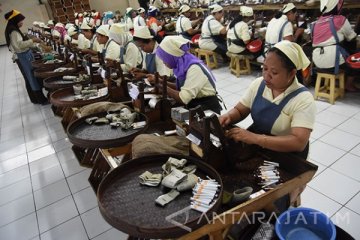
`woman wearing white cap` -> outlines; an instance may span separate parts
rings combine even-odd
[[[95,55],[99,51],[101,51],[103,47],[97,40],[95,32],[95,29],[84,21],[81,26],[80,28],[81,30],[81,34],[79,34],[78,41],[78,47],[83,53]]]
[[[159,21],[156,17],[158,16],[159,10],[159,9],[153,6],[150,6],[148,12],[147,25],[154,33],[156,35],[160,38],[162,39],[164,36],[166,31],[162,30],[165,23],[161,21]]]
[[[201,29],[194,29],[201,21],[201,19],[199,19],[192,21],[189,18],[191,14],[190,11],[191,8],[187,5],[182,5],[179,9],[179,13],[180,15],[177,20],[176,25],[176,32],[180,35],[181,35],[185,38],[191,40],[192,37],[196,34],[201,33]]]
[[[235,18],[229,25],[229,29],[227,33],[227,40],[228,51],[232,53],[238,54],[243,53],[246,49],[246,44],[250,42],[251,37],[249,32],[249,28],[247,22],[253,19],[253,10],[251,7],[241,6],[240,9],[240,15]]]
[[[202,106],[203,110],[211,110],[219,114],[222,109],[216,94],[215,78],[211,72],[203,62],[203,61],[197,58],[193,55],[189,53],[190,46],[189,41],[180,36],[166,36],[164,39],[156,50],[156,54],[164,63],[168,67],[173,70],[176,80],[176,84],[168,83],[167,94],[178,102],[185,105],[189,108],[193,108],[199,105]]]
[[[299,28],[294,36],[293,22],[296,20],[296,14],[297,10],[295,5],[293,3],[289,3],[284,5],[282,9],[276,14],[274,18],[272,18],[268,24],[266,32],[265,41],[265,47],[264,52],[265,52],[272,47],[277,43],[283,40],[296,41],[297,37],[299,36],[300,32],[304,32]]]
[[[254,122],[252,126],[247,130],[240,128],[234,128],[228,131],[227,136],[237,141],[241,141],[250,144],[255,144],[267,149],[279,152],[292,152],[306,159],[308,152],[308,141],[315,122],[316,108],[312,94],[303,85],[299,83],[296,77],[297,70],[305,69],[309,66],[310,62],[301,48],[298,44],[286,40],[278,43],[268,51],[263,67],[263,76],[255,80],[247,90],[245,94],[234,108],[219,118],[221,124],[224,126],[238,122],[244,119],[250,114]]]
[[[100,44],[104,46],[101,52],[105,60],[106,59],[110,59],[115,60],[119,59],[120,55],[120,46],[114,40],[109,38],[109,29],[110,25],[102,25],[96,30],[96,34],[97,40]]]
[[[158,44],[155,40],[148,27],[144,26],[143,26],[134,29],[134,34],[133,38],[135,42],[136,45],[144,52],[145,52],[145,59],[144,64],[145,70],[149,73],[154,74],[152,73],[158,72],[161,76],[165,75],[170,76],[171,72],[171,70],[165,66],[161,60],[157,57],[155,53],[158,46]],[[141,71],[135,71],[139,73]]]
[[[220,22],[224,15],[222,6],[216,4],[209,7],[211,11],[211,15],[210,15],[204,20],[201,31],[202,33],[199,42],[199,48],[214,51],[222,56],[225,62],[229,60],[226,54],[227,50],[227,45],[225,37],[227,30]]]
[[[126,24],[116,23],[111,26],[109,32],[109,38],[113,40],[120,45],[120,54],[119,59],[122,69],[127,72],[131,69],[136,68],[142,68],[143,64],[143,60],[144,58],[141,50],[137,47],[133,41],[132,35],[128,32]]]
[[[73,27],[71,27],[67,30],[67,34],[66,34],[64,39],[64,43],[67,45],[68,43],[76,45],[78,44],[78,40],[79,34],[75,27],[71,26]]]
[[[136,16],[136,11],[132,8],[130,7],[126,9],[124,20],[125,20],[125,23],[127,27],[128,31],[133,31],[134,27],[134,19]]]
[[[359,91],[353,83],[353,76],[348,75],[353,75],[352,70],[346,66],[345,59],[349,53],[339,44],[344,41],[350,41],[356,38],[356,34],[352,28],[348,20],[343,16],[339,14],[343,4],[343,0],[321,0],[320,5],[320,9],[323,15],[312,25],[313,41],[313,61],[316,67],[325,71],[337,74],[341,68],[345,69],[347,74],[346,85],[345,87],[347,91]]]
[[[268,51],[263,67],[263,76],[254,80],[241,98],[239,102],[233,109],[219,117],[219,122],[223,127],[231,125],[243,120],[251,115],[254,124],[247,129],[243,129],[239,127],[232,128],[225,133],[225,136],[235,141],[255,145],[268,150],[278,152],[286,152],[307,159],[309,146],[309,138],[315,123],[316,109],[315,101],[309,90],[299,83],[296,77],[296,71],[307,68],[310,62],[300,46],[296,43],[285,40],[278,43]],[[295,190],[288,195],[284,196],[280,202],[277,201],[273,203],[280,209],[284,210],[294,203],[300,193],[304,190],[304,186]]]
[[[145,17],[145,9],[140,7],[141,8],[137,9],[138,14],[134,19],[134,29],[135,29],[141,26],[146,26]]]

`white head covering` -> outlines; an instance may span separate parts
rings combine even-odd
[[[300,45],[296,44],[298,43],[291,42],[287,40],[284,40],[274,45],[276,46],[273,46],[278,49],[286,55],[294,64],[297,70],[306,69],[310,64],[310,62]]]
[[[74,29],[76,28],[72,26],[68,29],[67,34],[71,37],[77,33],[76,29]]]
[[[134,8],[129,7],[127,8],[126,9],[126,14],[130,13],[133,9]]]
[[[145,13],[145,9],[141,7],[137,9],[138,13]]]
[[[187,5],[182,5],[179,9],[179,13],[182,14],[186,12],[190,11],[191,8]]]
[[[64,24],[59,22],[55,24],[55,27],[64,27]]]
[[[181,36],[168,36],[164,38],[160,44],[160,46],[163,50],[171,55],[178,57],[182,56],[185,52],[181,49],[179,48],[185,44],[189,43],[189,40],[184,38]]]
[[[109,36],[109,29],[110,25],[103,25],[99,26],[99,28],[97,28],[96,32],[100,34],[105,36]]]
[[[70,29],[70,28],[75,26],[75,25],[71,23],[67,23],[65,26],[65,29]]]
[[[54,20],[49,20],[47,24],[50,25],[54,25]]]
[[[120,45],[124,45],[128,42],[132,40],[132,36],[131,35],[127,30],[127,25],[125,24],[120,23],[116,23],[112,25],[111,26],[109,32],[109,38],[113,39],[116,42]]]
[[[39,25],[40,28],[45,28],[46,25],[44,24],[46,23],[40,22]]]
[[[90,30],[93,28],[88,24],[85,22],[87,21],[83,21],[80,27],[80,29],[85,30]]]
[[[209,7],[211,9],[211,13],[214,13],[219,12],[223,10],[223,7],[217,4],[215,4]]]
[[[287,3],[289,4],[285,4],[282,9],[281,11],[285,14],[295,8],[297,7],[292,3]]]
[[[140,26],[134,29],[134,37],[137,37],[143,39],[152,39],[153,37],[150,32],[149,28],[146,26]]]
[[[245,6],[241,6],[240,9],[240,14],[243,16],[248,17],[253,16],[253,9],[250,7]]]
[[[52,31],[52,36],[56,37],[60,37],[61,35],[59,31],[55,30]]]
[[[157,10],[159,9],[154,6],[150,6],[148,10],[148,12],[152,12]]]
[[[326,13],[329,12],[335,8],[339,2],[339,0],[321,0],[320,3],[320,10],[322,13]]]

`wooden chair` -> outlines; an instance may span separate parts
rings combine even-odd
[[[235,74],[237,76],[235,77],[240,77],[241,74],[251,74],[251,70],[250,61],[248,57],[244,55],[240,55],[236,54],[228,53],[231,59],[230,62],[230,66],[229,66],[231,73]]]
[[[197,57],[200,59],[205,58],[205,62],[207,66],[211,69],[217,68],[218,66],[217,60],[216,57],[216,53],[212,51],[199,48],[195,50],[197,53]]]
[[[335,74],[320,72],[317,73],[316,85],[315,86],[314,98],[317,99],[318,97],[322,97],[328,100],[330,104],[334,104],[335,100],[339,97],[343,97],[345,92],[345,74],[342,70],[339,74],[335,75]]]

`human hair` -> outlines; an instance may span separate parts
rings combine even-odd
[[[277,20],[278,19],[283,15],[283,12],[281,11],[277,11],[274,16]]]
[[[134,36],[133,39],[135,42],[138,41],[142,43],[146,44],[150,43],[152,39],[145,39],[137,37]]]
[[[294,63],[287,57],[285,53],[282,52],[282,51],[275,47],[273,47],[269,49],[268,53],[272,52],[276,54],[280,59],[284,68],[286,68],[287,71],[290,72],[295,69],[296,71],[296,67]]]
[[[275,13],[274,17],[277,19],[278,19],[284,14],[286,14],[290,12],[295,13],[297,12],[297,8],[294,8],[292,9],[286,13],[284,13],[280,10]]]
[[[322,14],[322,16],[325,16],[338,15],[338,10],[336,5],[331,11],[327,12]],[[326,6],[324,9],[325,12],[326,8]]]
[[[243,20],[243,16],[241,15],[236,16],[234,19],[233,19],[229,25],[229,29],[233,28],[237,23],[242,21]]]

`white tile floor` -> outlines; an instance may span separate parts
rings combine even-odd
[[[99,240],[126,239],[126,235],[113,228],[103,220],[97,206],[96,197],[87,180],[91,170],[79,166],[70,148],[70,144],[60,124],[60,118],[54,116],[49,105],[45,106],[33,105],[28,99],[22,77],[16,65],[11,62],[11,57],[6,47],[0,47],[0,152],[0,239],[8,240],[31,239],[56,239],[73,240],[92,239]],[[314,131],[311,137],[310,161],[320,166],[319,170],[302,195],[302,206],[311,207],[322,211],[332,218],[334,222],[350,233],[356,239],[360,239],[360,230],[358,226],[360,219],[360,157],[360,94],[347,94],[344,99],[338,100],[334,106],[322,101],[317,101],[318,113]],[[224,67],[213,71],[217,79],[218,90],[229,108],[235,105],[239,97],[250,83],[259,73],[248,76],[237,78],[230,74],[228,68]],[[252,123],[249,117],[240,126],[247,127]]]

